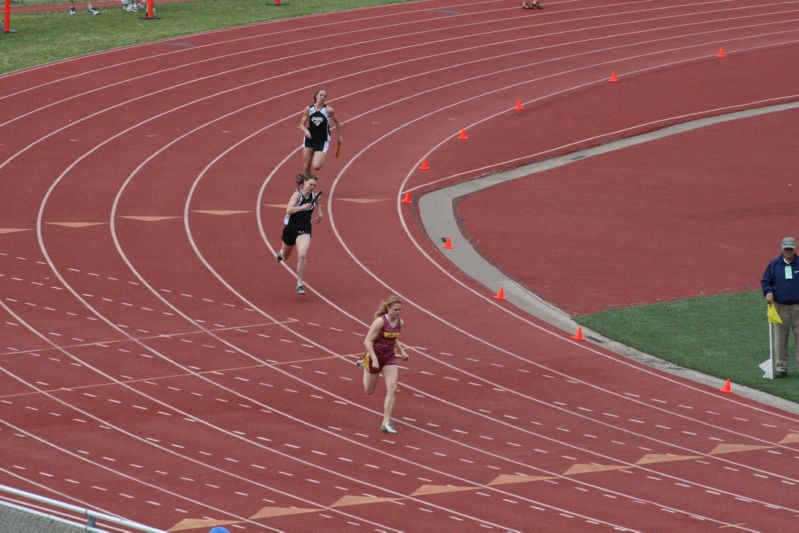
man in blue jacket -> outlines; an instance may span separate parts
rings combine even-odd
[[[783,324],[775,324],[776,378],[786,377],[788,370],[788,345],[789,333],[793,329],[795,342],[799,326],[799,261],[796,254],[796,239],[792,237],[784,237],[781,242],[782,254],[770,262],[766,268],[761,281],[762,290],[767,303],[773,302]],[[797,342],[795,357],[799,366],[799,342]]]

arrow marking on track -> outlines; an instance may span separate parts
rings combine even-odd
[[[333,507],[337,507],[355,505],[377,503],[389,501],[395,501],[403,498],[389,497],[356,496],[344,496],[330,506]]]
[[[361,199],[357,198],[339,198],[339,200],[348,202],[365,204],[368,203],[373,203],[386,201],[389,199],[381,198],[365,198]]]
[[[790,433],[782,440],[778,443],[780,444],[799,443],[799,433]]]
[[[208,520],[204,519],[184,519],[167,531],[176,531],[200,528],[208,528],[216,526],[235,524],[242,523],[238,521]]]
[[[675,455],[667,454],[647,454],[639,460],[636,464],[646,464],[663,462],[667,462],[689,460],[698,459],[702,456]]]
[[[299,508],[285,507],[264,507],[249,519],[267,518],[272,517],[311,513],[320,511],[320,509]]]
[[[754,445],[732,444],[718,444],[710,453],[711,455],[716,454],[730,453],[754,450],[768,449],[773,448],[773,446],[765,445]]]
[[[179,216],[119,216],[122,218],[140,221],[147,222],[153,222],[166,220],[177,219],[182,218]]]
[[[47,222],[47,224],[55,225],[72,228],[81,228],[94,226],[107,224],[104,222]]]
[[[252,212],[248,210],[193,210],[197,213],[213,215],[218,216],[224,216],[248,213]]]
[[[549,476],[535,476],[513,475],[507,475],[503,474],[496,477],[495,479],[488,483],[488,485],[497,485],[517,483],[540,481],[541,480],[555,479],[555,477]]]
[[[444,493],[465,491],[470,490],[475,490],[480,487],[471,487],[436,485],[423,485],[410,495],[413,496]]]
[[[619,470],[621,469],[630,468],[630,466],[624,465],[606,465],[584,464],[575,464],[562,475],[570,475],[606,471]]]

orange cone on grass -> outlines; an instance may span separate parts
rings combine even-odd
[[[572,339],[580,341],[584,340],[584,338],[582,333],[582,329],[579,325],[575,334],[576,335],[571,336]]]
[[[731,393],[730,379],[728,378],[727,378],[724,384],[719,390],[720,392],[727,393]]]
[[[496,294],[494,296],[495,299],[500,300],[505,300],[504,293],[504,288],[500,287]]]

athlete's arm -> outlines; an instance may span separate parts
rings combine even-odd
[[[378,317],[372,323],[364,341],[364,344],[370,357],[370,363],[374,369],[379,369],[377,357],[374,351],[374,342],[379,334],[382,327],[382,317]]]
[[[397,339],[396,343],[396,353],[399,358],[406,361],[410,358],[404,347]],[[405,322],[400,319],[400,325],[403,326]]]
[[[314,210],[317,214],[314,220],[313,219],[313,223],[320,223],[323,218],[323,213],[321,204],[316,204],[316,206]]]
[[[337,144],[343,144],[343,138],[341,132],[341,125],[333,108],[328,105],[328,117],[334,122],[335,126],[337,140]]]
[[[307,209],[305,205],[301,206],[297,205],[300,193],[297,191],[295,191],[290,198],[287,204],[286,211],[286,215],[291,215],[296,213]]]
[[[311,138],[311,134],[308,128],[309,122],[308,112],[304,111],[302,114],[300,123],[299,128],[303,132],[304,136],[310,139]]]

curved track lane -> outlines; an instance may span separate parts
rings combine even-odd
[[[608,73],[616,70],[634,100],[635,79],[709,62],[720,45],[734,58],[793,52],[799,39],[799,2],[688,2],[548,2],[546,11],[531,13],[499,1],[461,3],[433,0],[272,23],[181,38],[179,51],[167,41],[138,47],[136,60],[126,51],[110,51],[2,77],[6,95],[0,101],[0,187],[4,200],[0,231],[2,402],[0,435],[8,450],[3,482],[85,503],[166,529],[200,530],[221,522],[237,530],[412,530],[453,527],[460,531],[597,529],[774,530],[799,514],[790,490],[799,480],[796,464],[799,426],[793,416],[668,376],[581,343],[493,300],[455,270],[422,231],[401,196],[604,141],[608,132],[645,130],[653,120],[695,112],[714,113],[703,101],[649,102],[638,114],[615,110],[613,127],[546,111],[607,89]],[[318,86],[326,86],[344,122],[343,158],[329,157],[321,176],[327,218],[314,234],[306,298],[294,296],[291,270],[273,263],[283,209],[299,164],[297,114]],[[364,397],[353,362],[359,354],[367,319],[380,299],[392,292],[402,295],[412,360],[401,371],[397,437],[377,433],[382,396]],[[728,97],[730,106],[789,96],[776,77]],[[456,144],[459,129],[492,142]],[[551,135],[541,121],[567,125]],[[527,105],[524,114],[510,110],[517,98]],[[424,158],[432,170],[415,170]]]

